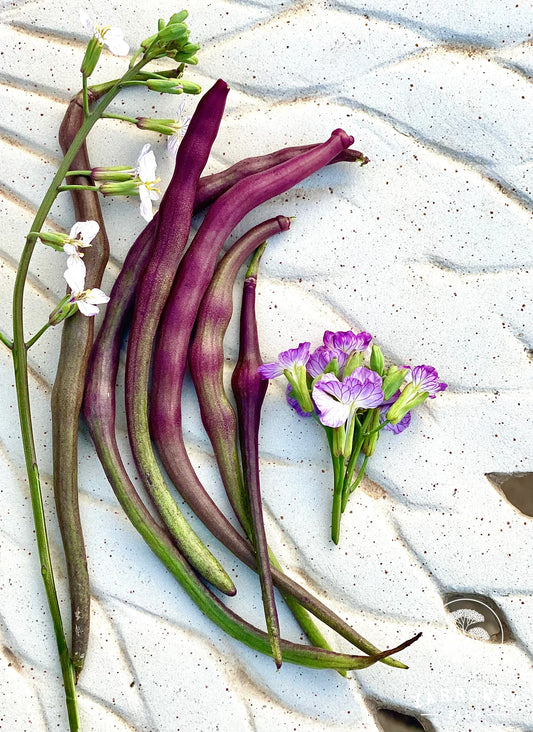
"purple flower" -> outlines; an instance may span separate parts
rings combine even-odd
[[[290,395],[294,393],[293,388],[289,382],[286,391],[286,400],[288,404],[291,408],[295,410],[300,417],[308,417],[312,416],[312,412],[307,412],[302,409],[297,399],[293,396]]]
[[[446,389],[448,384],[442,382],[438,382],[438,372],[434,367],[425,365],[419,365],[411,369],[406,376],[406,383],[411,382],[418,393],[428,392],[430,398],[435,398],[437,393]]]
[[[370,334],[366,332],[362,332],[355,334],[351,331],[337,331],[339,332],[325,331],[323,338],[324,346],[331,349],[337,350],[343,353],[348,357],[354,353],[363,352],[366,350],[372,338]]]
[[[258,372],[263,379],[273,379],[283,374],[285,370],[292,372],[299,366],[306,366],[310,353],[310,342],[300,343],[298,347],[280,353],[278,357],[278,361],[262,365],[258,368]]]
[[[339,352],[335,349],[330,348],[326,346],[319,346],[310,356],[306,365],[307,371],[312,378],[316,378],[323,374],[326,368],[332,360],[339,357]]]
[[[332,427],[339,427],[350,420],[357,409],[362,408],[373,408],[378,406],[383,402],[382,379],[377,373],[364,367],[357,367],[352,374],[341,382],[333,373],[326,374],[317,381],[313,389],[313,399],[319,411],[319,417],[322,424]]]
[[[411,412],[407,412],[401,420],[396,424],[389,424],[385,425],[384,430],[392,431],[395,434],[399,434],[409,427],[411,420]],[[391,405],[396,402],[402,392],[397,390],[394,395],[380,405],[380,422],[385,421],[387,413]]]

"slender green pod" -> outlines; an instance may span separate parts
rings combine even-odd
[[[211,583],[227,594],[236,594],[235,586],[221,565],[190,527],[171,494],[160,470],[151,446],[148,419],[148,387],[152,347],[160,317],[174,278],[180,257],[187,243],[194,203],[197,182],[206,163],[220,123],[229,89],[226,83],[219,79],[204,96],[198,105],[178,150],[173,178],[163,199],[159,213],[153,251],[136,291],[135,304],[128,346],[126,368],[126,412],[131,449],[140,475],[163,520],[182,551],[194,567]]]
[[[83,395],[86,371],[94,334],[94,319],[78,313],[63,322],[59,360],[52,393],[53,481],[56,506],[66,561],[70,592],[72,627],[71,658],[77,680],[83,667],[89,640],[90,618],[90,594],[89,579],[82,527],[80,518],[78,494],[78,424]],[[109,254],[109,247],[98,197],[92,191],[76,190],[71,192],[77,221],[93,220],[98,222],[100,230],[85,254],[87,288],[99,287]],[[70,102],[59,132],[59,140],[63,153],[67,151],[84,121],[83,107],[79,95]],[[81,170],[89,170],[90,166],[86,145],[83,143],[71,166]],[[91,183],[86,178],[79,176],[69,181],[78,184]]]
[[[253,530],[253,542],[256,555],[267,628],[271,643],[274,660],[278,669],[282,663],[282,657],[280,645],[280,630],[271,571],[268,546],[262,508],[259,472],[259,461],[258,438],[261,409],[269,383],[258,375],[258,368],[262,363],[259,349],[255,310],[255,295],[259,262],[266,246],[265,241],[255,252],[244,279],[240,324],[240,343],[238,360],[232,375],[232,387],[237,406],[240,430],[241,453],[243,465],[244,481],[248,494]]]

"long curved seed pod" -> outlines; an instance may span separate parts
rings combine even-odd
[[[189,362],[191,375],[197,394],[203,424],[213,447],[222,480],[229,499],[240,522],[251,540],[252,534],[249,505],[244,487],[238,450],[238,433],[235,413],[225,391],[223,374],[224,364],[223,341],[233,310],[233,286],[238,272],[252,250],[245,236],[233,245],[218,264],[215,273],[203,298],[196,321],[194,334],[189,349]],[[329,644],[307,611],[285,592],[284,598],[292,613],[313,646],[330,649]],[[207,504],[203,521],[209,526],[216,522],[219,527],[219,538],[230,548],[227,537],[237,537],[243,552],[249,554],[249,546],[242,540],[216,506]],[[200,503],[200,496],[207,496],[203,486],[199,486],[194,492],[196,504]],[[271,551],[269,560],[277,570],[283,570]],[[253,556],[248,556],[248,565],[253,567]]]
[[[352,138],[337,129],[327,142],[300,156],[261,173],[249,176],[235,185],[213,204],[180,266],[161,324],[154,356],[151,420],[152,432],[167,472],[183,497],[214,535],[226,544],[242,561],[255,568],[255,558],[243,549],[248,546],[221,513],[202,486],[190,462],[183,440],[181,417],[181,394],[186,363],[188,342],[195,320],[200,299],[212,276],[218,251],[238,221],[253,207],[295,184],[333,158],[352,143]],[[370,643],[303,588],[280,572],[273,572],[276,586],[291,594],[304,607],[365,652],[374,653],[379,650]],[[399,661],[388,659],[389,666],[405,667]]]
[[[118,349],[104,348],[91,362],[84,404],[85,417],[103,467],[115,493],[129,519],[155,553],[202,611],[223,630],[233,637],[265,655],[271,655],[269,636],[245,621],[228,608],[204,585],[166,533],[156,522],[142,502],[123,465],[116,442],[115,429],[115,401],[114,388],[109,391],[108,374],[109,363],[118,365]],[[385,659],[387,655],[399,652],[419,638],[419,634],[399,646],[390,650],[367,656],[355,656],[337,653],[281,640],[281,647],[284,659],[288,662],[317,668],[352,669],[361,669]]]
[[[181,550],[194,567],[210,582],[227,594],[235,594],[235,586],[227,573],[190,527],[171,494],[155,458],[150,441],[148,418],[148,387],[152,347],[161,313],[172,284],[181,254],[186,246],[189,233],[197,182],[206,163],[220,124],[229,87],[220,79],[204,96],[198,105],[178,150],[174,174],[160,207],[155,242],[151,257],[136,292],[135,304],[127,351],[126,374],[126,411],[130,444],[139,473],[162,518]]]
[[[250,175],[261,172],[311,150],[317,145],[310,144],[302,146],[289,147],[264,155],[247,158],[222,171],[201,178],[197,190],[195,206],[199,208],[210,204],[242,179]],[[369,163],[369,159],[357,150],[345,149],[328,162],[327,165],[342,162],[359,162],[363,164]]]
[[[245,277],[241,308],[239,357],[232,376],[232,387],[238,409],[244,480],[249,500],[253,531],[253,540],[257,561],[268,633],[270,638],[274,661],[279,669],[282,663],[282,656],[279,642],[280,634],[279,621],[276,607],[267,540],[263,516],[260,488],[258,438],[261,409],[269,382],[260,378],[258,368],[263,362],[259,353],[258,337],[255,314],[255,295],[259,262],[266,246],[265,241],[255,252]]]
[[[78,503],[78,424],[83,395],[86,370],[94,335],[94,319],[77,314],[63,322],[59,360],[52,393],[53,479],[55,500],[66,560],[71,602],[72,632],[71,658],[77,680],[83,667],[89,639],[90,615],[90,592],[86,556]],[[84,257],[87,270],[86,288],[99,287],[109,254],[109,246],[97,195],[90,191],[77,190],[71,192],[77,221],[93,219],[99,223],[100,230]],[[59,140],[63,153],[67,151],[85,119],[81,99],[77,96],[70,103],[59,131]],[[90,164],[85,143],[72,163],[74,169],[89,170]],[[68,181],[77,184],[89,184],[88,180],[80,176]]]

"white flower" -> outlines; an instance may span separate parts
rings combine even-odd
[[[150,222],[153,218],[152,201],[157,201],[161,192],[155,187],[161,178],[156,178],[156,169],[157,165],[154,153],[150,148],[150,144],[146,144],[142,149],[138,159],[136,173],[140,181],[138,188],[140,199],[140,212],[145,221]]]
[[[67,269],[78,269],[82,273],[83,279],[85,276],[85,265],[82,259],[83,255],[79,250],[91,246],[91,243],[98,233],[100,228],[98,223],[93,220],[82,222],[76,222],[72,228],[63,246],[63,249],[67,255]]]
[[[183,101],[179,106],[177,111],[178,115],[171,127],[175,130],[173,134],[168,137],[167,143],[168,149],[171,155],[176,156],[180,141],[186,131],[191,118],[190,116],[186,116],[185,111],[186,105]]]
[[[98,27],[89,16],[85,10],[79,9],[79,15],[80,21],[85,30],[91,34],[98,42],[102,46],[107,46],[113,55],[124,56],[129,53],[129,45],[125,42],[123,32],[120,28],[107,26]]]
[[[71,294],[69,302],[77,304],[81,313],[87,316],[95,316],[99,311],[98,304],[107,303],[110,298],[101,290],[97,288],[84,290],[85,282],[85,266],[82,272],[78,267],[68,269],[64,272],[64,276],[71,290]]]

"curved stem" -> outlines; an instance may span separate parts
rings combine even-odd
[[[0,342],[2,342],[8,349],[12,350],[13,346],[13,341],[6,335],[2,332],[0,330]]]
[[[133,124],[136,125],[137,123],[137,119],[123,115],[112,113],[106,113],[101,116],[106,119],[115,119],[128,122]]]
[[[133,79],[144,63],[140,62],[138,66],[132,68],[107,92],[84,122],[61,163],[39,208],[26,240],[17,271],[13,296],[13,360],[20,426],[35,527],[35,531],[42,576],[54,629],[63,679],[70,727],[71,732],[79,731],[79,721],[75,685],[75,677],[65,636],[55,583],[46,528],[44,508],[38,469],[32,422],[28,377],[27,348],[25,341],[23,308],[24,290],[30,263],[36,241],[35,233],[41,230],[57,194],[58,189],[75,157],[90,131],[105,109],[121,88],[124,80]]]
[[[48,329],[52,325],[48,322],[42,326],[42,327],[26,344],[26,348],[29,350],[34,344]]]

